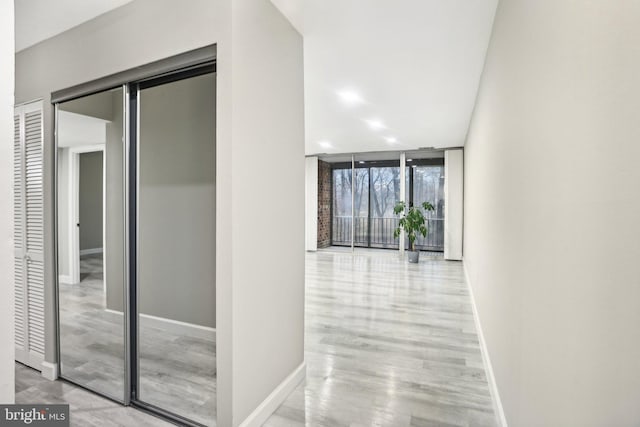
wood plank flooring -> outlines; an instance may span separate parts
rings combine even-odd
[[[102,397],[96,394],[62,381],[50,381],[42,377],[40,373],[32,369],[16,363],[16,403],[30,404],[37,403],[59,404],[66,403],[70,405],[70,425],[76,427],[118,427],[122,426],[141,427],[169,427],[174,425],[131,407],[126,407]]]
[[[61,361],[64,377],[120,401],[124,400],[124,327],[122,314],[106,310],[103,282],[102,255],[89,255],[81,258],[81,283],[73,285],[60,284]],[[163,324],[145,322],[146,318],[141,318],[139,330],[140,374],[139,399],[207,426],[216,426],[216,362],[215,333],[200,333],[196,336],[179,335],[175,330],[162,329]]]
[[[465,282],[461,263],[444,261],[441,256],[422,255],[418,265],[399,260],[395,251],[357,251],[355,255],[341,251],[307,253],[306,270],[306,344],[307,378],[264,425],[269,427],[296,426],[358,427],[363,426],[423,427],[428,426],[496,426],[495,419],[472,313],[471,302]],[[84,391],[69,385],[32,378],[28,368],[17,367],[18,401],[32,403],[38,401],[53,402],[73,400],[72,412],[83,422],[75,425],[114,425],[131,426],[164,425],[160,420],[112,403],[93,395],[79,399]]]
[[[265,424],[269,427],[292,426],[394,426],[495,426],[496,423],[473,318],[472,309],[461,263],[445,261],[439,256],[430,257],[423,251],[420,264],[412,264],[399,260],[396,252],[356,251],[355,255],[339,251],[321,252],[307,255],[306,274],[306,344],[307,378]]]

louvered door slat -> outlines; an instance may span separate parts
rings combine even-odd
[[[44,288],[44,264],[43,260],[44,240],[44,203],[43,180],[43,128],[42,103],[38,102],[17,107],[14,128],[15,135],[14,154],[14,188],[15,194],[14,203],[15,209],[14,213],[15,227],[14,231],[16,260],[15,286],[16,300],[16,359],[40,370],[45,351]]]
[[[42,257],[36,258],[35,255],[42,253],[44,244],[43,186],[42,179],[43,174],[42,131],[42,111],[25,112],[25,136],[26,214],[27,225],[26,230],[26,247],[29,258],[27,264],[28,305],[27,303],[28,318],[29,347],[31,351],[44,355],[44,268]]]

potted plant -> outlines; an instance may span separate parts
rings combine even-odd
[[[401,201],[396,204],[394,208],[394,214],[401,215],[398,225],[394,232],[394,237],[398,238],[403,230],[406,232],[409,240],[409,255],[408,259],[410,263],[418,263],[419,259],[419,250],[416,250],[415,243],[418,232],[425,238],[428,230],[425,224],[425,217],[422,211],[434,211],[434,206],[428,202],[423,202],[420,207],[411,206],[407,208],[406,203]]]

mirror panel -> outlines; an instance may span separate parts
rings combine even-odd
[[[215,323],[216,319],[215,254],[215,74],[209,73],[140,90],[138,97],[139,106],[138,177],[138,255],[137,259],[138,313],[138,400],[205,425],[215,425],[216,405],[216,356]]]
[[[58,277],[60,372],[62,377],[120,401],[125,401],[125,341],[123,307],[124,285],[124,172],[123,121],[124,113],[123,88],[119,88],[57,104],[57,183]]]

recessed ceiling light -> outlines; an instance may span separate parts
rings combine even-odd
[[[386,128],[386,127],[382,122],[382,121],[375,119],[369,119],[371,120],[366,120],[367,123],[371,129],[376,130],[380,130]]]
[[[356,92],[352,90],[346,90],[338,91],[338,95],[341,101],[345,104],[351,106],[360,104],[364,102],[361,96]]]
[[[397,143],[397,138],[393,137],[385,137],[385,139],[388,143],[393,144]]]
[[[324,141],[319,141],[318,144],[323,148],[332,148],[333,146],[330,141],[322,140]]]
[[[412,159],[408,159],[405,161],[409,162],[412,162]]]
[[[359,161],[359,164],[363,164],[366,162],[364,161]]]

